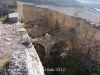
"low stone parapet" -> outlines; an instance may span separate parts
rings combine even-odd
[[[19,51],[15,51],[12,55],[10,62],[9,69],[8,70],[10,74],[11,75],[44,75],[44,72],[43,67],[36,52],[35,51],[34,47],[30,48],[29,50]]]
[[[26,47],[21,49],[23,50],[18,50],[13,52],[11,56],[9,67],[8,71],[10,75],[44,75],[44,70],[42,64],[36,51],[33,45],[32,44],[32,43],[25,29],[23,28],[19,28],[18,31],[21,35],[22,33],[21,38],[22,39],[18,42],[22,44],[21,45],[25,46]],[[19,24],[21,25],[20,22]],[[20,47],[19,45],[18,47]]]

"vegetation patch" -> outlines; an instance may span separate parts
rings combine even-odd
[[[0,17],[0,22],[5,22],[9,21],[8,16],[9,15],[5,15],[1,14]]]
[[[3,70],[8,69],[10,57],[8,56],[0,56],[0,71],[5,71]]]

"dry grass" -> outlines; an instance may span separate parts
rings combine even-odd
[[[8,64],[10,59],[10,56],[0,56],[0,70],[4,69]]]
[[[7,22],[9,20],[7,15],[2,16],[0,18],[0,22]]]

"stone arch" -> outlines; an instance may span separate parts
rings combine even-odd
[[[72,49],[72,42],[71,44],[70,40],[63,40],[58,42],[57,42],[51,46],[50,51],[50,56],[52,52],[56,52],[57,50],[55,47],[59,48],[60,51],[62,47],[63,51],[61,51],[61,52],[65,51],[63,52],[67,52]],[[53,49],[54,49],[54,50],[53,51]]]
[[[71,51],[72,47],[72,44],[70,40],[62,40],[62,42],[66,44],[66,45]]]
[[[43,61],[43,60],[46,55],[45,50],[45,46],[43,44],[37,43],[33,43],[34,46],[39,56],[41,61]]]

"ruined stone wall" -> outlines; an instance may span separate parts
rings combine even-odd
[[[75,40],[74,39],[74,43],[73,45],[75,49],[79,49],[82,50],[83,53],[88,54],[91,59],[92,57],[92,59],[97,61],[100,62],[100,29],[98,29],[94,27],[89,23],[88,23],[84,20],[83,19],[70,16],[65,15],[61,13],[51,10],[48,9],[47,14],[46,14],[50,22],[48,22],[48,25],[52,25],[50,26],[55,27],[57,25],[59,26],[56,28],[58,31],[58,28],[60,33],[61,31],[61,33],[65,31],[67,31],[72,28],[76,30],[77,34],[77,36]]]
[[[47,32],[51,35],[54,35],[58,33],[62,33],[69,30],[70,29],[74,29],[77,33],[77,35],[76,35],[74,40],[72,44],[73,44],[73,49],[79,50],[83,53],[87,55],[87,60],[91,62],[92,64],[96,65],[94,64],[100,63],[100,29],[96,29],[98,28],[92,26],[90,23],[86,22],[86,20],[76,17],[69,16],[55,11],[47,9],[48,8],[42,8],[33,6],[25,5],[24,6],[24,10],[23,8],[24,16],[24,21],[26,29],[29,28],[29,29],[32,28],[34,29],[34,26],[35,24],[31,22],[35,21],[39,23],[38,25],[37,23],[37,27],[39,25],[41,28],[44,24],[44,29],[46,25],[47,26],[50,28],[48,30],[50,31],[44,30],[43,34],[42,32],[41,35],[43,35],[45,31],[46,34]],[[46,19],[42,22],[44,22],[43,24],[39,21],[38,20],[44,19],[44,18]],[[33,33],[30,30],[31,34]],[[31,23],[28,23],[29,22]],[[93,63],[92,62],[93,60]],[[94,63],[95,62],[97,63]],[[100,65],[99,66],[100,68]],[[100,70],[99,71],[100,73]]]
[[[44,24],[44,26],[48,26],[48,24],[51,28],[55,28],[55,26],[57,30],[57,26],[61,32],[64,31],[65,31],[71,28],[75,28],[75,30],[77,30],[83,34],[83,35],[89,39],[90,37],[94,37],[95,40],[99,40],[100,42],[100,40],[99,36],[100,38],[99,32],[100,34],[100,30],[94,27],[88,23],[84,20],[80,18],[70,17],[72,16],[65,15],[61,13],[51,10],[45,8],[45,9],[33,6],[24,5],[24,11],[23,9],[24,14],[23,12],[24,16],[24,21],[26,29],[29,28],[35,27],[33,26],[36,25],[41,25],[41,28]],[[38,23],[33,23],[36,22]],[[42,20],[42,24],[41,22]]]
[[[90,37],[94,37],[94,39],[100,41],[100,40],[99,36],[100,37],[99,33],[100,35],[100,30],[96,28],[89,24],[90,23],[85,22],[85,20],[83,20],[83,19],[70,16],[65,15],[61,13],[51,10],[48,9],[46,16],[47,16],[50,22],[47,23],[50,25],[52,25],[52,27],[53,27],[58,24],[58,26],[61,32],[62,31],[66,31],[66,29],[69,30],[70,28],[74,28],[76,31],[81,33],[85,38],[90,39]],[[50,23],[51,21],[51,24]]]
[[[0,0],[0,13],[1,13],[4,12],[2,13],[12,12],[16,12],[17,10],[17,0]]]
[[[48,25],[48,20],[47,17],[44,15],[46,11],[45,9],[38,8],[38,11],[37,8],[36,9],[33,9],[34,6],[29,5],[29,6],[24,6],[24,11],[23,12],[25,12],[25,13],[23,13],[24,14],[24,22],[25,22],[25,27],[26,29],[30,29],[30,30],[28,30],[28,31],[30,35],[34,36],[35,37],[41,36],[42,34],[44,34],[46,31],[48,31],[49,27],[47,26]],[[41,31],[38,31],[37,28]],[[37,32],[38,34],[34,33]],[[35,17],[34,15],[36,15]],[[34,28],[34,30],[32,28]],[[26,14],[26,13],[28,13]],[[26,17],[28,17],[26,18]],[[33,32],[31,33],[31,32]],[[27,26],[28,25],[28,26]]]

